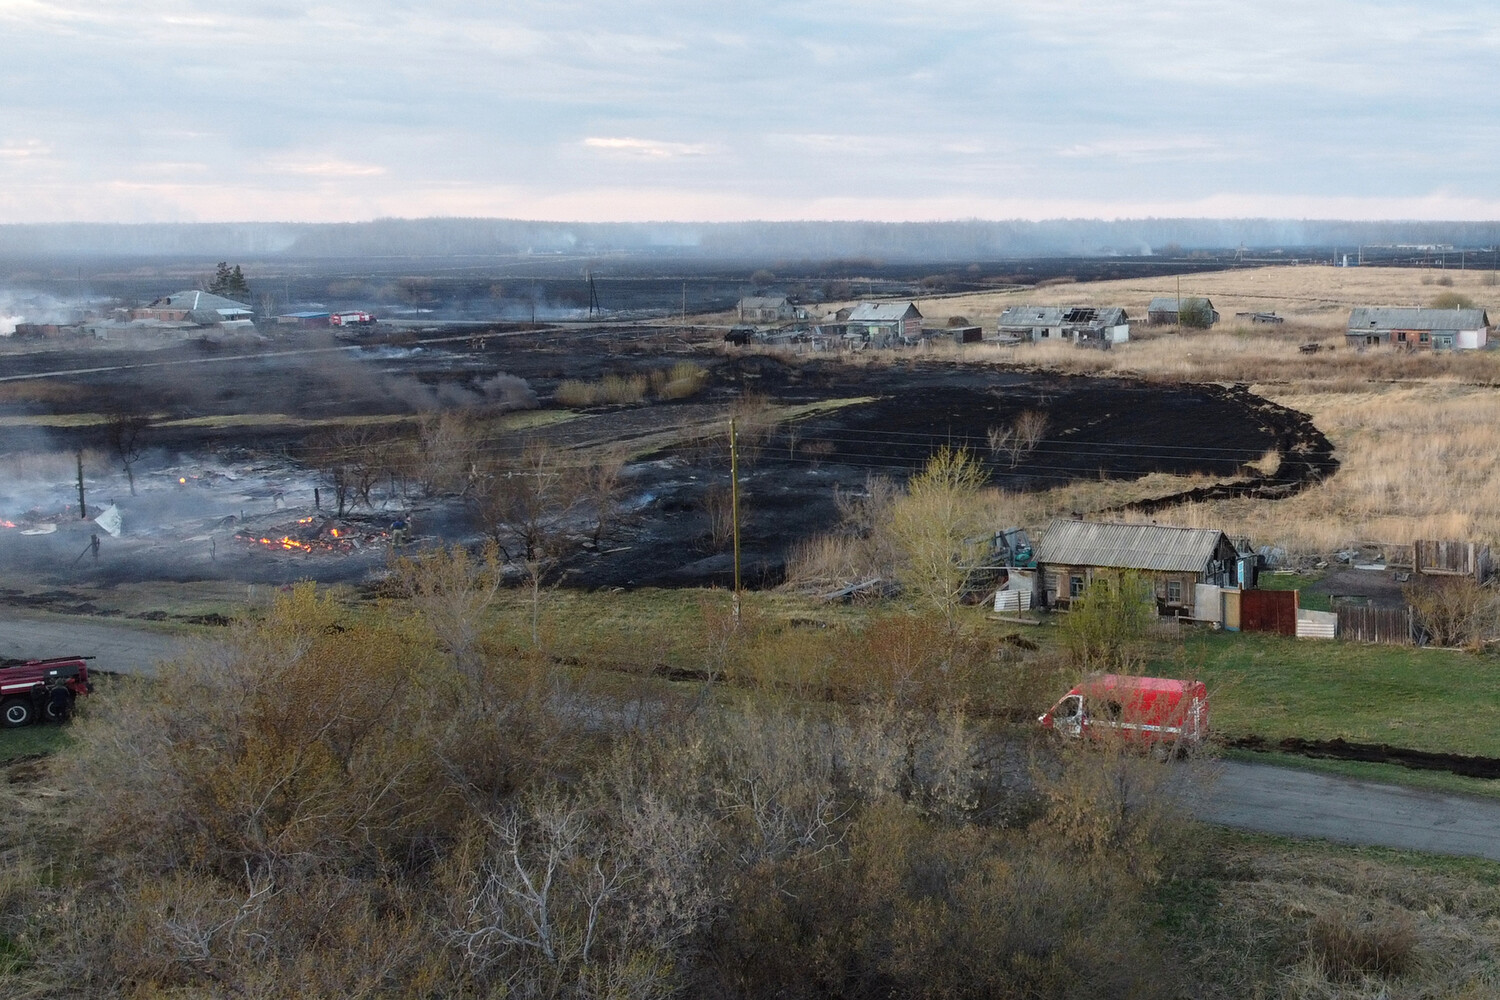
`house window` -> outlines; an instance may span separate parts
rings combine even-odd
[[[1420,343],[1428,343],[1430,339],[1430,334],[1426,332],[1419,333],[1419,339]]]
[[[1182,601],[1182,585],[1181,581],[1173,580],[1167,581],[1167,599],[1169,604],[1180,604]]]
[[[1070,580],[1069,589],[1070,597],[1075,598],[1081,596],[1084,590],[1085,584],[1084,576],[1078,575],[1071,575]]]
[[[1405,343],[1407,340],[1407,333],[1404,331],[1400,331],[1397,335],[1398,342]]]

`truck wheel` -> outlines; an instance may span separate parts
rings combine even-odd
[[[61,693],[51,691],[42,709],[43,718],[48,722],[63,723],[70,717],[73,707],[75,696],[73,692],[66,689],[60,689]]]
[[[34,720],[35,711],[30,701],[22,698],[11,698],[0,703],[0,724],[7,728],[17,728],[27,725]]]

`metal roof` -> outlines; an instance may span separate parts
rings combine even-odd
[[[998,325],[1002,327],[1048,327],[1059,326],[1062,322],[1063,311],[1060,307],[1020,305],[1008,308],[1000,316]]]
[[[191,310],[236,311],[248,313],[253,312],[248,305],[200,290],[188,290],[175,293],[151,303],[151,307],[169,306]]]
[[[1461,309],[1442,309],[1411,307],[1358,307],[1351,311],[1348,330],[1409,330],[1446,331],[1475,330],[1490,325],[1485,310],[1477,308]]]
[[[1165,571],[1201,572],[1213,557],[1221,539],[1228,539],[1221,530],[1153,525],[1086,522],[1059,518],[1050,523],[1036,549],[1036,563],[1043,564]]]
[[[762,296],[748,296],[741,299],[739,303],[741,308],[775,308],[786,307],[789,303],[785,296],[776,297]]]
[[[1148,307],[1148,312],[1177,312],[1179,301],[1185,305],[1197,302],[1204,303],[1208,308],[1212,308],[1211,300],[1205,297],[1197,296],[1183,296],[1180,300],[1175,296],[1161,296],[1152,298]]]
[[[921,314],[911,302],[892,303],[882,302],[862,302],[852,308],[848,318],[848,322],[899,322],[909,317],[920,318]]]

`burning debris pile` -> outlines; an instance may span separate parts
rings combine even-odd
[[[353,517],[339,518],[313,515],[300,517],[290,522],[282,520],[277,524],[241,529],[234,538],[250,547],[305,554],[347,554],[373,546],[387,544],[392,541],[392,529],[388,526],[379,527],[372,523],[360,523]]]

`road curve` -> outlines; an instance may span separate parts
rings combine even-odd
[[[1240,761],[1222,761],[1215,781],[1193,808],[1198,818],[1213,824],[1278,835],[1317,838],[1343,843],[1386,847],[1500,860],[1500,801],[1380,784],[1345,777]]]
[[[1196,817],[1208,823],[1265,833],[1500,860],[1500,801],[1385,785],[1339,776],[1240,761],[1221,761],[1213,766],[1214,777],[1190,804]],[[157,662],[179,654],[185,639],[128,622],[26,613],[0,608],[0,657],[26,658],[81,654],[94,656],[93,669],[151,676]]]
[[[184,640],[168,633],[122,621],[20,613],[12,609],[0,609],[0,658],[30,659],[72,655],[87,655],[95,657],[90,666],[92,670],[151,676],[158,661],[173,658],[181,648]]]

